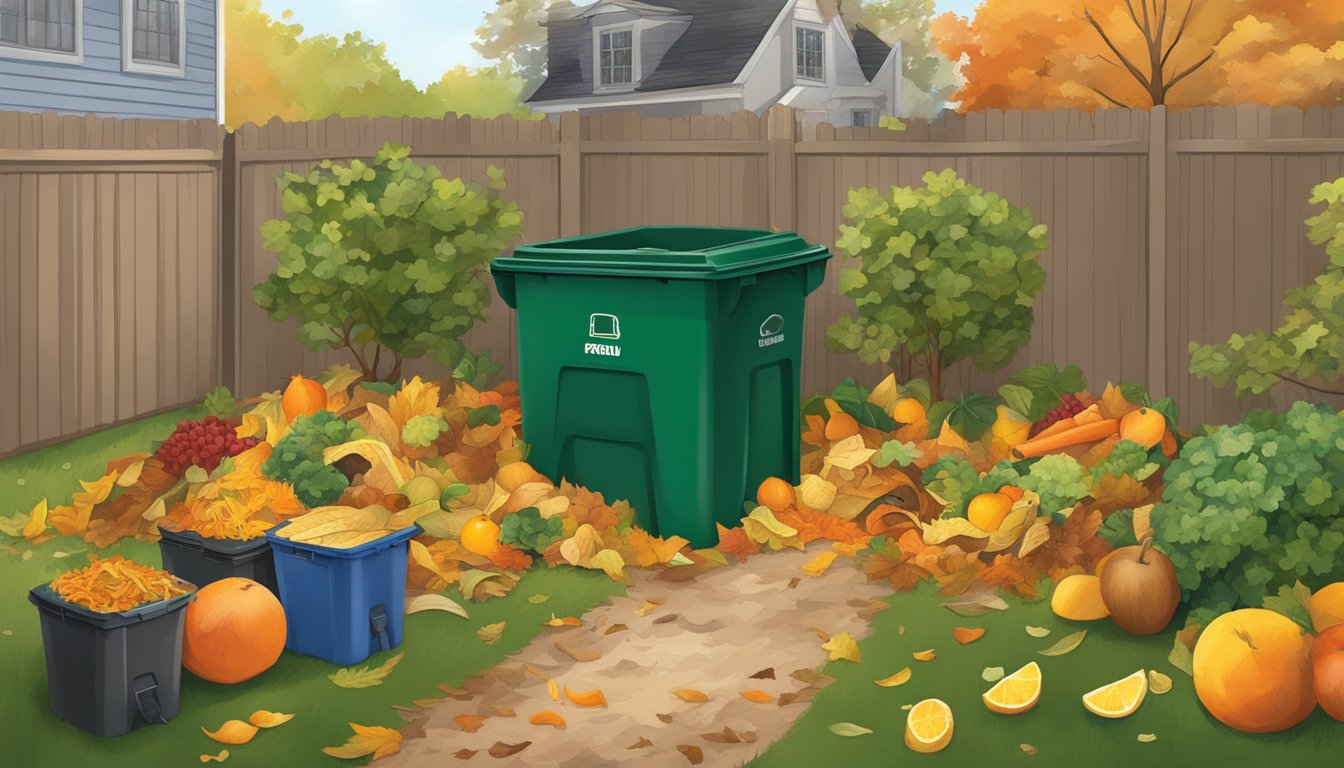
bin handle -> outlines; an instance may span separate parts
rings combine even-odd
[[[166,724],[167,720],[162,716],[162,708],[157,695],[157,684],[153,673],[145,673],[132,679],[132,687],[136,700],[137,708],[141,716],[147,724]]]
[[[380,604],[370,609],[370,621],[371,631],[377,636],[381,650],[385,651],[391,648],[390,640],[388,632],[388,618],[384,605]]]

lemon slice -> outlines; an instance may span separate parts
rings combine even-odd
[[[1028,711],[1036,706],[1040,697],[1042,686],[1042,673],[1037,663],[1033,661],[998,682],[988,691],[982,694],[982,699],[988,709],[999,714],[1017,714]]]
[[[1125,678],[1093,690],[1082,697],[1083,704],[1091,712],[1100,716],[1110,718],[1120,718],[1133,714],[1145,698],[1148,688],[1148,683],[1145,671],[1141,669]]]
[[[928,753],[940,751],[950,743],[953,731],[953,715],[947,704],[938,699],[926,699],[914,705],[908,713],[905,732],[905,744],[915,752]]]

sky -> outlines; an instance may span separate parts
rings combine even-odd
[[[477,68],[488,63],[469,45],[475,38],[474,32],[489,9],[494,8],[495,0],[262,0],[263,11],[278,17],[285,9],[294,11],[291,21],[301,24],[307,34],[326,34],[340,36],[359,29],[366,37],[386,44],[389,57],[404,75],[421,87],[438,80],[444,71],[459,64]],[[938,10],[967,15],[982,0],[937,0]]]

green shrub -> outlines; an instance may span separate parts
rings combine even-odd
[[[336,501],[349,483],[344,474],[334,466],[324,463],[323,449],[364,437],[366,433],[358,424],[341,418],[328,411],[320,411],[310,416],[299,416],[275,446],[271,455],[261,468],[266,477],[291,484],[300,500],[309,507],[328,505]]]
[[[500,540],[506,544],[526,551],[541,552],[554,543],[564,538],[563,521],[561,517],[543,518],[538,508],[530,507],[513,514],[504,516],[501,526]]]

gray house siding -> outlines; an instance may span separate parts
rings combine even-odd
[[[216,0],[186,0],[186,39],[185,76],[173,76],[123,71],[121,13],[123,0],[75,0],[84,3],[82,33],[83,63],[35,61],[7,57],[5,48],[0,47],[0,110],[47,111],[75,114],[93,113],[114,117],[215,118],[217,106],[216,51],[217,47]]]

